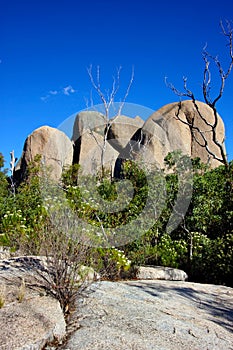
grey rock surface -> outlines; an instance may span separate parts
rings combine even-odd
[[[46,296],[33,296],[27,295],[23,301],[19,303],[18,301],[12,302],[0,309],[0,322],[1,326],[0,333],[0,350],[36,350],[43,349],[47,342],[62,339],[65,335],[65,321],[58,301],[53,298]]]
[[[188,275],[182,270],[168,267],[158,266],[139,266],[137,272],[137,278],[141,280],[148,280],[146,279],[153,280],[161,280],[180,281],[184,281],[188,279]]]
[[[6,259],[11,257],[10,249],[3,247],[0,246],[0,260]]]
[[[61,349],[70,350],[172,350],[233,350],[233,289],[224,286],[206,285],[186,282],[164,281],[128,281],[126,282],[102,282],[91,287],[93,292],[81,303],[76,316],[80,320],[79,329],[73,333],[67,343]]]
[[[73,132],[72,139],[74,143],[78,141],[83,134],[88,131],[94,131],[94,132],[103,136],[106,125],[106,120],[104,115],[96,111],[82,111],[76,115],[73,127]]]
[[[59,302],[55,299],[47,295],[43,290],[39,288],[40,283],[40,279],[35,270],[43,267],[43,260],[38,257],[14,257],[0,260],[0,297],[4,300],[4,304],[0,311],[0,350],[39,350],[43,348],[48,341],[60,340],[66,335],[66,325],[63,314]]]

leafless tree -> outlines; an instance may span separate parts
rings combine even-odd
[[[187,86],[187,78],[183,76],[183,84],[184,90],[182,91],[178,90],[172,83],[166,81],[167,86],[179,97],[187,97],[191,99],[199,116],[206,126],[209,128],[211,136],[211,141],[216,145],[219,150],[219,155],[218,155],[210,149],[210,145],[203,130],[202,130],[191,121],[183,120],[180,115],[181,107],[181,101],[180,101],[178,110],[176,114],[178,120],[189,126],[193,136],[198,145],[205,148],[209,155],[221,163],[227,168],[229,164],[227,158],[225,151],[224,144],[218,140],[217,132],[217,128],[219,121],[216,105],[223,95],[226,81],[232,71],[233,65],[233,30],[230,22],[228,20],[224,25],[221,20],[220,24],[222,32],[227,41],[227,45],[229,52],[229,62],[226,70],[223,69],[223,66],[218,57],[219,56],[214,56],[207,51],[207,45],[204,47],[202,55],[204,62],[204,68],[202,86],[202,92],[205,103],[210,107],[213,112],[214,119],[211,124],[200,111],[194,94]],[[220,81],[220,85],[217,93],[215,97],[211,98],[211,87],[212,79],[210,65],[212,62],[217,69]]]
[[[16,189],[16,185],[14,177],[15,171],[15,166],[17,159],[18,158],[15,158],[14,150],[13,149],[10,153],[11,160],[10,163],[10,172],[11,174],[9,178],[10,179],[11,187],[11,191],[13,195],[14,197],[15,195]]]
[[[110,128],[116,117],[120,115],[124,106],[126,100],[129,94],[134,78],[134,69],[132,69],[131,76],[124,95],[122,100],[119,105],[118,109],[117,109],[113,118],[110,117],[110,112],[111,108],[114,108],[114,104],[115,98],[119,90],[120,86],[120,81],[121,67],[116,70],[116,76],[113,76],[113,80],[111,89],[109,92],[108,90],[104,91],[101,86],[100,75],[100,68],[101,67],[97,66],[96,71],[96,77],[94,77],[92,69],[92,65],[87,69],[88,73],[92,85],[104,106],[104,110],[105,128],[103,138],[103,142],[100,143],[95,136],[92,129],[90,130],[101,152],[101,161],[102,177],[104,174],[104,157],[106,150],[109,133]],[[91,98],[91,103],[93,107],[93,102]]]

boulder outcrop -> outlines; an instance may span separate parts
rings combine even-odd
[[[191,158],[199,157],[203,163],[209,164],[213,168],[219,166],[220,162],[207,153],[205,146],[205,141],[206,139],[208,146],[209,150],[219,158],[221,158],[220,148],[213,142],[213,134],[211,130],[211,125],[214,125],[215,121],[215,117],[213,111],[207,104],[197,101],[196,102],[196,107],[191,100],[182,102],[181,107],[181,113],[184,114],[188,122],[192,124],[194,128],[191,134]],[[216,127],[216,140],[220,143],[218,144],[224,145],[225,135],[225,130],[223,121],[219,115],[218,115]],[[204,135],[205,139],[201,135],[199,131]]]
[[[180,281],[184,281],[188,279],[188,275],[182,270],[174,268],[159,266],[139,266],[137,272],[136,277],[141,280],[161,280]]]
[[[63,167],[75,163],[79,163],[84,174],[94,174],[96,170],[105,167],[113,174],[120,173],[121,160],[129,158],[136,160],[142,159],[146,163],[156,163],[160,168],[164,168],[164,159],[168,153],[178,150],[192,158],[199,157],[203,163],[207,163],[213,168],[222,164],[213,157],[211,153],[221,158],[220,148],[213,140],[213,133],[210,126],[216,124],[215,137],[218,143],[224,147],[224,140],[225,134],[223,121],[218,114],[216,120],[212,109],[204,103],[196,101],[194,106],[194,102],[189,100],[178,103],[172,103],[164,106],[152,114],[145,122],[139,117],[131,118],[121,115],[107,121],[104,115],[96,111],[84,111],[77,114],[73,127],[73,132],[71,140],[59,130],[45,126],[34,131],[26,140],[22,156],[16,168],[20,174],[24,174],[29,163],[37,154],[41,154],[44,161],[51,169],[51,177],[57,180],[60,178]]]
[[[122,115],[119,115],[109,123],[109,127],[107,135],[108,142],[112,145],[112,147],[120,153],[123,151],[138,129],[141,129],[144,123],[144,122],[138,115],[134,118],[130,118],[126,116]]]
[[[76,115],[73,127],[73,130],[72,139],[74,143],[87,132],[93,131],[99,134],[103,135],[106,125],[106,120],[104,115],[96,111],[82,111]]]
[[[107,128],[106,120],[103,114],[95,111],[83,111],[76,116],[73,128],[72,140],[74,144],[74,152],[73,163],[80,164],[82,174],[85,175],[90,174],[94,174],[101,170],[103,167],[113,172],[114,167],[115,163],[118,153],[110,144],[107,140],[106,133],[106,126]]]
[[[212,109],[204,103],[196,101],[196,107],[192,101],[188,100],[180,103],[174,103],[164,106],[152,114],[145,123],[142,129],[140,137],[142,148],[139,152],[147,162],[155,162],[162,168],[164,164],[164,159],[169,152],[180,150],[185,154],[193,158],[199,157],[203,163],[207,163],[212,167],[220,166],[220,162],[214,159],[207,151],[205,147],[204,140],[201,136],[201,133],[206,139],[209,150],[217,156],[221,158],[220,150],[214,143],[210,124],[214,125],[214,115]],[[216,130],[217,141],[224,146],[224,136],[225,134],[223,120],[218,115],[218,120]],[[191,131],[190,123],[194,127]]]
[[[102,166],[103,166],[105,170],[109,170],[113,174],[114,169],[116,160],[119,154],[102,135],[94,131],[86,131],[75,144],[74,155],[74,163],[78,163],[81,167],[81,171],[83,175],[94,174],[101,172]]]
[[[49,173],[52,179],[59,180],[61,176],[63,168],[72,164],[73,158],[73,145],[70,139],[61,131],[55,128],[47,126],[42,126],[34,131],[31,135],[28,136],[25,142],[23,152],[21,157],[15,169],[17,175],[18,172],[18,177],[23,178],[26,172],[28,166],[35,158],[35,156],[40,155],[42,156],[41,162],[49,169]]]
[[[143,141],[140,143],[144,146],[139,153],[143,153],[142,155],[146,162],[156,162],[159,166],[163,168],[164,164],[164,159],[168,153],[177,150],[181,150],[185,154],[191,156],[191,135],[189,127],[185,124],[177,120],[176,115],[178,108],[178,103],[168,104],[169,105],[164,106],[157,111],[152,114],[147,120],[143,126],[142,131],[142,136],[139,138]],[[184,114],[182,116],[186,123],[186,118]]]

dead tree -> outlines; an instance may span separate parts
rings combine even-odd
[[[183,83],[184,91],[179,90],[171,83],[166,80],[166,84],[178,97],[187,97],[191,99],[200,118],[209,129],[212,136],[211,141],[216,145],[219,150],[220,156],[211,151],[209,143],[205,135],[205,132],[199,128],[191,121],[184,120],[180,117],[181,101],[180,101],[178,110],[176,114],[177,119],[183,123],[188,125],[196,142],[197,142],[199,146],[204,147],[209,155],[223,164],[227,169],[229,165],[223,143],[219,142],[217,135],[217,128],[219,120],[216,105],[223,95],[226,81],[232,71],[233,65],[233,30],[229,21],[224,25],[221,20],[220,24],[223,34],[226,39],[229,52],[229,63],[226,72],[223,68],[222,64],[217,56],[211,55],[207,50],[207,45],[204,47],[202,55],[204,62],[204,68],[202,86],[202,92],[205,103],[212,109],[214,118],[213,123],[210,123],[200,111],[194,94],[187,86],[187,78],[183,76]],[[219,75],[220,83],[218,92],[214,98],[211,97],[211,82],[212,82],[210,66],[211,62],[216,66]],[[199,135],[198,139],[195,135]]]
[[[15,158],[14,151],[13,149],[10,153],[11,158],[10,165],[10,170],[11,174],[10,178],[11,186],[11,190],[14,196],[15,196],[15,185],[14,176],[15,168],[15,164],[17,160],[17,158]]]
[[[106,150],[108,137],[111,126],[116,117],[120,115],[123,107],[130,91],[134,78],[134,71],[132,68],[132,73],[127,87],[123,98],[117,109],[113,118],[110,117],[110,110],[114,105],[114,101],[120,87],[120,79],[121,67],[117,69],[116,77],[113,75],[113,81],[111,91],[103,91],[101,86],[100,75],[100,68],[101,67],[97,66],[96,71],[96,77],[94,78],[92,71],[92,66],[90,66],[87,71],[92,85],[104,106],[104,112],[105,126],[103,136],[103,143],[100,143],[95,136],[93,132],[90,127],[90,131],[100,149],[101,155],[101,172],[102,172],[101,176],[104,177],[104,157]],[[91,98],[91,102],[92,108],[94,104]]]

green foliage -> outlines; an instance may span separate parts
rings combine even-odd
[[[5,305],[6,293],[5,289],[5,285],[0,285],[0,309]]]
[[[14,194],[10,192],[4,198],[4,209],[1,213],[0,222],[0,245],[6,245],[10,247],[14,250],[25,247],[25,249],[30,247],[30,253],[34,254],[38,253],[39,245],[37,247],[37,240],[39,243],[39,237],[44,228],[47,219],[47,215],[43,205],[40,192],[39,171],[39,158],[37,158],[30,166],[28,170],[28,177],[17,189],[16,193]]]
[[[218,237],[227,233],[231,233],[233,229],[233,191],[232,187],[233,181],[233,164],[229,163],[229,170],[222,166],[212,170],[208,170],[203,174],[196,173],[194,178],[193,197],[187,219],[191,231],[198,231],[207,234],[207,236],[214,239]]]
[[[232,287],[233,285],[232,277],[233,267],[233,234],[227,234],[222,237],[219,237],[215,239],[211,239],[206,237],[200,234],[196,234],[199,236],[197,249],[194,252],[191,269],[190,272],[193,280],[197,282],[211,283],[218,284],[222,284],[227,285]]]
[[[190,280],[212,283],[220,283],[232,286],[232,282],[231,278],[233,271],[232,235],[233,231],[233,162],[229,163],[229,168],[222,166],[212,170],[205,165],[201,164],[199,158],[192,160],[193,172],[193,194],[189,208],[184,218],[176,229],[169,235],[165,233],[167,223],[172,213],[174,204],[177,198],[180,178],[180,170],[185,170],[188,163],[186,157],[180,158],[179,152],[175,152],[166,157],[165,161],[168,167],[173,172],[166,174],[166,204],[163,209],[162,213],[154,226],[139,239],[123,248],[127,255],[132,261],[133,266],[142,264],[171,266],[185,269],[189,276]]]
[[[142,237],[138,240],[124,247],[124,249],[127,255],[131,260],[133,265],[158,265],[174,267],[179,267],[182,262],[186,261],[187,257],[187,243],[184,239],[177,240],[173,240],[169,234],[165,233],[159,235],[155,233],[155,229],[153,228]]]
[[[129,270],[131,266],[131,262],[126,256],[123,250],[118,249],[114,247],[110,247],[112,248],[98,248],[93,251],[93,257],[95,257],[94,261],[94,267],[101,275],[103,279],[112,280],[116,280],[121,278],[123,273],[128,271]]]
[[[125,161],[122,170],[121,179],[112,179],[108,176],[82,177],[80,173],[80,165],[74,165],[64,171],[62,179],[63,183],[61,188],[70,207],[70,211],[98,230],[99,237],[95,236],[97,231],[87,232],[87,236],[96,239],[96,247],[102,240],[102,236],[108,234],[108,228],[113,229],[126,224],[138,217],[149,202],[151,211],[160,213],[154,218],[152,227],[132,242],[118,249],[112,247],[106,248],[92,248],[88,250],[88,257],[84,253],[86,263],[98,270],[107,279],[117,279],[121,277],[123,272],[136,265],[159,265],[183,268],[188,274],[191,281],[226,284],[232,287],[233,256],[233,162],[229,163],[229,168],[221,166],[215,169],[210,169],[201,163],[199,159],[192,160],[193,192],[190,205],[185,216],[177,228],[170,234],[166,233],[166,227],[173,210],[177,197],[178,191],[182,190],[185,196],[186,187],[180,185],[191,179],[185,176],[190,174],[190,162],[186,156],[182,156],[179,151],[168,155],[165,160],[168,171],[165,176],[163,172],[154,169],[146,170],[139,168],[133,161]],[[7,245],[13,250],[20,249],[31,254],[36,254],[46,249],[46,245],[52,248],[60,242],[55,239],[63,232],[63,226],[67,228],[66,234],[70,235],[68,222],[69,218],[63,210],[64,202],[54,193],[48,193],[47,197],[42,199],[41,190],[41,179],[40,156],[36,158],[29,167],[27,177],[16,189],[15,194],[10,191],[6,173],[2,168],[5,160],[0,156],[0,245]],[[80,246],[75,248],[75,238],[66,244],[61,243],[66,255],[79,256]],[[121,181],[128,181],[127,185],[122,187],[119,196],[118,191]],[[128,194],[129,184],[132,188],[133,197],[128,201]],[[57,225],[53,225],[51,221],[51,215],[56,215]],[[113,210],[102,210],[106,203],[112,206]],[[64,291],[65,294],[72,285],[67,285]],[[129,236],[133,233],[126,231],[124,235]],[[137,229],[140,234],[141,227],[139,223]],[[77,271],[80,265],[76,265]],[[160,189],[165,187],[164,192]],[[57,231],[60,226],[61,232]],[[61,259],[60,254],[57,259]]]
[[[80,169],[80,165],[79,164],[75,164],[71,166],[64,169],[62,175],[62,182],[65,188],[72,186],[77,186],[78,182],[78,177]]]
[[[120,183],[117,179],[101,178],[97,177],[95,178],[87,176],[83,177],[76,172],[76,176],[70,181],[71,175],[75,170],[69,169],[68,168],[62,178],[65,179],[65,190],[71,206],[75,211],[79,218],[81,218],[92,225],[98,227],[103,227],[114,228],[120,225],[125,225],[138,216],[143,209],[147,200],[148,189],[147,182],[144,172],[139,170],[135,165],[133,166],[131,162],[126,162],[124,165],[123,174],[124,180],[129,180],[131,184],[133,193],[133,197],[131,201],[128,200],[128,186],[121,186],[120,196],[118,196],[117,190]],[[106,205],[107,207],[112,205],[113,210],[103,210],[103,206]],[[102,199],[104,204],[100,205],[101,201]],[[74,185],[71,185],[72,181]],[[121,210],[118,208],[124,208]]]
[[[2,154],[0,152],[0,215],[2,215],[4,211],[5,208],[4,207],[6,198],[8,194],[8,189],[9,185],[7,179],[6,171],[3,169],[4,165],[4,158]]]

